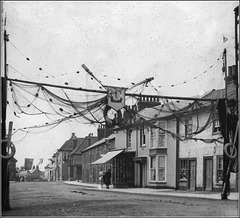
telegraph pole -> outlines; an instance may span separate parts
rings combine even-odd
[[[235,57],[236,73],[236,99],[238,99],[238,83],[239,77],[238,66],[239,56],[238,58],[239,49],[238,36],[238,32],[239,18],[238,20],[239,16],[239,6],[238,6],[234,9],[235,17]]]
[[[4,76],[2,78],[2,138],[3,140],[6,136],[6,117],[7,93],[7,48],[6,44],[8,40],[9,41],[8,35],[5,29],[4,32]]]
[[[223,57],[223,69],[225,73],[225,98],[227,99],[228,98],[227,93],[227,52],[226,48],[224,48]]]
[[[6,30],[4,30],[4,74],[2,78],[1,77],[2,83],[2,93],[2,118],[1,123],[2,127],[1,138],[1,148],[2,156],[6,156],[8,152],[7,148],[8,144],[8,143],[4,141],[6,138],[6,120],[7,100],[7,51],[7,43],[9,40],[8,35]],[[9,180],[8,163],[8,159],[6,159],[2,158],[2,211],[6,211],[11,209],[10,205],[9,192]],[[5,26],[6,24],[6,17],[5,19]],[[12,136],[7,136],[10,137]]]

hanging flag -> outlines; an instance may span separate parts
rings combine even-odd
[[[224,43],[229,39],[227,37],[223,36],[223,43]]]
[[[27,170],[31,170],[33,163],[34,159],[32,158],[25,158],[24,169]]]
[[[107,88],[108,104],[111,107],[115,110],[117,111],[124,107],[125,105],[125,92],[127,88],[118,87],[108,86],[104,86]]]

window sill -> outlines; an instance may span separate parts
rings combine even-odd
[[[167,184],[167,182],[165,181],[151,181],[148,183],[153,184]]]
[[[149,149],[167,149],[167,147],[152,147]]]
[[[187,182],[187,179],[181,179],[179,180],[177,181],[179,182]]]

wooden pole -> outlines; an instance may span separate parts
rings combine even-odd
[[[238,32],[239,18],[238,20],[239,14],[239,6],[238,6],[234,9],[235,15],[235,57],[236,73],[236,99],[238,99],[238,82],[239,78],[238,65],[239,58],[238,55],[239,49],[238,36]]]
[[[2,138],[3,140],[6,136],[6,116],[7,98],[7,48],[6,43],[9,39],[8,40],[8,35],[5,29],[4,32],[4,76],[2,78]]]
[[[1,138],[2,140],[6,138],[6,119],[7,99],[7,43],[9,40],[6,30],[4,30],[4,77],[0,78],[2,79],[2,136]],[[2,158],[2,211],[6,211],[11,209],[10,205],[9,186],[9,179],[8,164],[8,160]],[[7,147],[8,143],[2,142],[1,145],[1,149],[2,155],[6,156],[7,154]]]
[[[223,54],[223,60],[224,58],[223,62],[224,61],[223,65],[224,63],[225,80],[225,98],[227,99],[228,98],[227,93],[227,51],[225,47]]]
[[[107,94],[107,91],[99,90],[88,89],[82,88],[71,87],[65,86],[56,85],[44,83],[40,83],[36,82],[28,81],[21,80],[8,78],[7,80],[15,82],[25,83],[30,84],[36,84],[36,85],[52,87],[57,88],[74,90],[78,91],[91,92]],[[209,99],[199,98],[189,97],[171,96],[151,95],[137,94],[129,93],[124,94],[127,96],[138,97],[148,97],[158,99],[158,101],[162,99],[170,99],[185,100],[189,100],[196,101],[194,100],[203,101],[215,101],[218,99]]]

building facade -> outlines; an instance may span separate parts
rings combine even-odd
[[[82,152],[85,149],[95,143],[98,139],[98,137],[92,135],[94,134],[90,133],[89,135],[82,140],[77,140],[72,142],[77,144],[74,149],[73,149],[69,155],[69,158],[70,164],[68,168],[68,176],[69,180],[82,180],[83,163]]]
[[[112,182],[115,187],[140,187],[163,188],[169,188],[185,190],[218,191],[222,190],[223,158],[223,137],[221,134],[216,101],[214,105],[211,101],[184,101],[167,102],[144,108],[139,113],[140,117],[144,120],[142,123],[129,123],[123,128],[115,128],[114,141],[114,147],[108,146],[105,140],[99,141],[83,151],[84,168],[83,181],[91,183],[99,183],[98,176],[100,171],[104,171],[108,168],[112,168]],[[202,98],[217,99],[223,99],[225,95],[226,90],[212,90]],[[229,76],[227,79],[227,91],[228,99],[234,99],[235,87],[234,82]],[[231,173],[230,180],[231,191],[237,190],[237,173]],[[107,154],[119,150],[123,150],[105,162],[100,161],[109,155]]]

